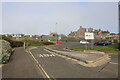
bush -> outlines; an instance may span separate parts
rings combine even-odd
[[[26,43],[26,46],[38,46],[49,45],[53,45],[55,43],[45,41],[33,40],[26,38],[21,41]]]
[[[0,47],[1,45],[0,52],[0,64],[3,63],[9,62],[8,61],[12,52],[12,49],[9,42],[4,40],[0,40]]]
[[[45,45],[53,45],[55,43],[49,42],[41,42]]]
[[[23,46],[24,43],[21,41],[14,41],[16,40],[12,41],[12,45],[10,46],[15,47],[19,47]]]
[[[26,44],[26,46],[30,46],[32,43],[33,42],[35,41],[27,38],[24,39],[20,41],[27,43]]]
[[[1,35],[0,39],[1,38],[3,40],[5,40],[9,42],[11,47],[12,45],[12,40],[8,37],[4,36],[6,35]]]

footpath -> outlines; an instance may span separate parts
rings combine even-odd
[[[10,60],[6,65],[5,63],[2,67],[2,78],[40,78],[41,76],[41,75],[35,65],[34,62],[31,57],[26,51],[26,50],[21,47],[17,48],[16,48],[10,59]]]
[[[104,52],[78,52],[80,53],[75,52],[71,51],[73,52],[69,52],[64,50],[60,50],[54,49],[54,48],[50,46],[51,47],[45,47],[46,51],[59,55],[64,56],[64,58],[71,58],[71,59],[76,61],[80,63],[79,64],[84,66],[87,67],[95,67],[100,66],[104,64],[109,63],[111,59],[108,55],[103,53]]]

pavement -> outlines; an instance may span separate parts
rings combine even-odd
[[[51,46],[49,47],[45,47],[47,51],[48,50],[50,52],[51,52],[61,55],[68,57],[72,59],[74,59],[80,61],[80,64],[87,67],[95,67],[100,66],[109,62],[111,61],[109,60],[111,60],[107,54],[102,53],[98,52],[99,53],[95,52],[97,53],[93,52],[95,53],[90,52],[92,53],[88,52],[89,53],[81,52],[78,53],[74,52],[69,52],[61,50],[56,50]]]
[[[32,59],[30,55],[22,48],[20,47],[21,48],[16,48],[10,59],[10,61],[6,64],[3,65],[2,70],[2,77],[5,78],[40,78],[41,77],[42,79],[42,76],[39,72],[35,63]]]

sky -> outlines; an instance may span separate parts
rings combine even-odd
[[[39,35],[48,34],[51,32],[57,32],[60,34],[68,34],[72,31],[74,31],[78,30],[80,26],[84,26],[82,27],[87,28],[91,27],[95,29],[98,29],[107,30],[111,32],[117,33],[119,32],[118,21],[118,3],[116,2],[3,2],[2,5],[2,33],[6,33],[10,34],[15,33],[15,34],[19,33],[28,34],[35,34]]]

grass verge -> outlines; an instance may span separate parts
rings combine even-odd
[[[67,47],[67,49],[74,50],[82,50],[80,51],[87,50],[93,50],[105,52],[118,52],[119,50],[119,44],[113,44],[111,45],[103,46],[92,48],[86,48],[88,49],[84,48],[74,47]]]

